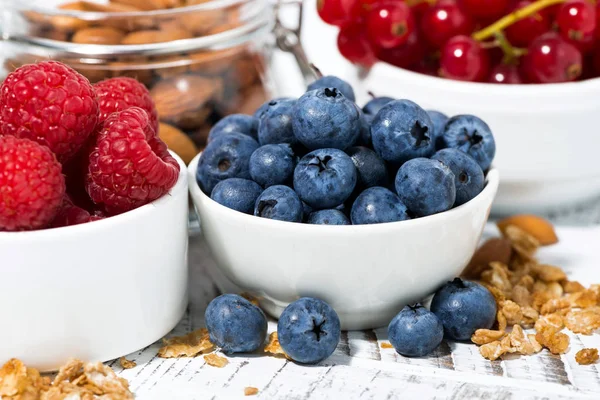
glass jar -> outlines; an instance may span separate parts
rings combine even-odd
[[[41,0],[5,6],[3,14],[2,37],[3,76],[22,65],[46,59],[54,59],[68,64],[90,79],[92,83],[111,77],[124,76],[136,78],[147,86],[156,104],[161,122],[161,136],[173,150],[188,158],[203,148],[212,125],[224,116],[234,113],[251,113],[272,95],[274,90],[268,67],[272,47],[273,9],[267,0],[126,0],[66,2],[58,0]]]

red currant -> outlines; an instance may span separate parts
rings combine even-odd
[[[569,43],[576,47],[583,55],[588,53],[593,50],[596,43],[595,33],[594,32],[583,35],[582,39],[576,40],[570,39],[566,39]]]
[[[509,6],[510,0],[460,0],[460,6],[465,12],[478,19],[496,19],[502,16]]]
[[[366,17],[380,2],[380,0],[359,0],[357,1],[358,5],[360,14],[364,17]]]
[[[554,32],[549,32],[535,39],[528,48],[528,52],[523,59],[523,71],[529,81],[533,83],[553,83],[573,81],[577,79],[582,73],[582,56],[579,50],[565,40],[558,34]]]
[[[468,35],[474,30],[474,23],[470,17],[463,13],[454,0],[442,0],[428,9],[423,16],[421,20],[421,25],[425,27],[423,34],[426,40],[432,45],[438,48],[442,47],[451,37],[458,35]]]
[[[537,12],[515,23],[507,28],[505,32],[507,38],[512,45],[526,47],[537,37],[551,29],[551,21],[548,13],[542,12]],[[528,0],[522,0],[517,2],[515,6],[511,11],[512,12],[532,4],[532,1]]]
[[[399,1],[394,3],[385,3],[378,6],[369,13],[366,20],[368,35],[372,43],[378,47],[385,48],[391,48],[401,45],[406,42],[410,34],[414,28],[414,19],[411,11],[407,4]]]
[[[373,50],[366,36],[365,30],[364,26],[351,24],[344,27],[339,32],[337,40],[337,45],[340,52],[344,57],[353,63],[369,67],[377,61]]]
[[[331,25],[342,26],[356,17],[358,10],[358,5],[357,0],[317,0],[317,10],[320,17],[323,21]]]
[[[498,64],[491,70],[488,82],[492,83],[501,84],[521,84],[522,82],[519,72],[518,67],[514,65],[504,64]]]
[[[420,61],[425,57],[427,49],[420,36],[415,29],[409,36],[406,42],[400,46],[388,49],[378,49],[377,54],[378,58],[383,61],[401,68],[406,68]]]
[[[560,7],[556,16],[556,24],[563,37],[575,40],[581,40],[585,35],[593,32],[596,28],[596,8],[594,4],[587,0],[569,0]]]
[[[466,81],[482,81],[486,79],[488,75],[490,62],[488,53],[482,47],[480,43],[469,37],[460,35],[452,38],[448,41],[442,50],[440,62],[440,75],[447,78]]]

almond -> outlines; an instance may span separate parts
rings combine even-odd
[[[147,44],[165,42],[192,38],[192,35],[187,31],[183,29],[173,29],[169,30],[142,30],[131,33],[124,37],[121,43],[126,45]]]
[[[157,84],[151,89],[150,93],[156,104],[156,107],[161,121],[170,123],[184,129],[197,129],[203,124],[210,113],[212,107],[206,107],[210,101],[221,96],[222,88],[222,82],[219,80],[206,78],[194,75],[184,75],[179,77],[163,80]]]
[[[131,5],[123,4],[112,2],[106,4],[96,3],[89,1],[81,1],[86,9],[86,11],[97,12],[137,12],[142,10],[137,7]]]
[[[210,30],[224,23],[224,13],[222,9],[215,10],[210,10],[194,11],[185,15],[181,15],[178,19],[178,21],[183,27],[191,32],[195,35],[200,36],[206,35]]]
[[[171,125],[163,123],[160,123],[159,128],[159,136],[167,145],[169,149],[170,149],[180,156],[186,165],[193,159],[198,152],[198,150],[193,141],[183,132],[177,128]]]
[[[470,279],[478,279],[483,271],[488,268],[488,267],[491,262],[498,262],[504,264],[509,264],[512,254],[511,242],[503,238],[491,238],[484,243],[474,254],[471,260],[461,275]]]
[[[183,5],[183,0],[111,0],[111,3],[132,6],[145,11],[162,9],[179,7]]]
[[[72,38],[72,42],[77,43],[88,44],[115,45],[120,43],[125,35],[125,33],[119,29],[108,27],[99,27],[97,28],[88,28],[77,31]]]
[[[193,62],[190,66],[190,70],[200,72],[204,75],[219,75],[225,72],[237,59],[241,55],[243,50],[239,48],[231,48],[229,49],[199,52],[190,54],[189,57]]]
[[[558,239],[553,226],[550,222],[543,218],[535,215],[521,214],[523,215],[517,215],[500,220],[496,223],[498,227],[504,235],[507,227],[511,225],[519,228],[539,241],[540,245],[549,245],[557,243]]]

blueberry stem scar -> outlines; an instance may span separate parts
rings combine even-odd
[[[322,329],[323,324],[327,321],[325,320],[318,324],[314,317],[313,319],[312,317],[313,327],[310,331],[311,332],[315,334],[316,336],[317,341],[319,342],[321,338],[321,335],[326,335],[326,333]]]
[[[428,128],[421,125],[419,121],[416,121],[411,130],[411,134],[416,140],[416,147],[420,146],[423,142],[428,143],[429,139],[430,139],[428,135],[427,134]]]
[[[260,216],[268,215],[277,204],[278,202],[275,200],[263,200],[259,202],[258,207],[258,212]]]

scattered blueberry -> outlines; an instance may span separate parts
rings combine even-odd
[[[296,100],[290,99],[288,100],[281,100],[275,105],[268,108],[260,119],[258,127],[258,139],[261,145],[282,143],[295,144],[297,140],[294,134],[292,126],[292,114]]]
[[[320,149],[312,152],[303,157],[295,168],[293,182],[294,188],[302,200],[315,209],[323,209],[334,208],[344,202],[350,195],[354,189],[357,181],[357,174],[356,169],[350,157],[341,150],[333,149]]]
[[[267,101],[264,103],[255,111],[254,116],[255,118],[260,119],[269,108],[277,105],[279,102],[287,100],[292,100],[292,98],[286,97],[278,97],[280,98],[275,98]]]
[[[443,137],[445,147],[458,149],[468,154],[476,160],[484,172],[490,167],[495,155],[496,147],[494,138],[488,125],[478,117],[471,115],[458,115],[449,119],[445,126]]]
[[[495,321],[497,309],[495,300],[491,293],[484,287],[479,284],[474,282],[462,280],[456,277],[453,281],[449,282],[440,288],[435,294],[432,300],[431,307],[431,311],[437,315],[444,327],[445,336],[450,339],[455,340],[469,340],[476,329],[487,329],[491,328]]]
[[[325,210],[322,210],[311,213],[308,218],[307,223],[311,224],[330,225],[350,225],[350,222],[346,215],[341,211],[334,209],[329,209]]]
[[[262,346],[266,338],[267,330],[267,321],[265,316],[261,309],[239,295],[231,294],[224,294],[212,300],[205,311],[205,318],[206,326],[209,332],[211,342],[222,349],[223,352],[230,353],[253,352]]]
[[[448,166],[455,176],[456,198],[454,207],[461,205],[469,201],[478,195],[483,190],[484,184],[484,174],[478,163],[471,157],[460,150],[448,148],[439,151],[431,158],[439,161]]]
[[[406,207],[397,195],[385,188],[381,187],[371,187],[360,194],[353,203],[350,216],[353,225],[368,224],[373,224],[400,221],[410,219]]]
[[[257,139],[258,123],[258,119],[252,116],[241,114],[233,114],[225,117],[215,124],[210,131],[207,141],[209,142],[221,135],[236,132],[245,134],[256,140]]]
[[[324,76],[307,86],[307,91],[311,91],[316,89],[331,88],[336,88],[342,93],[344,97],[353,102],[356,101],[354,92],[350,84],[343,80],[337,77],[333,76]]]
[[[251,178],[249,170],[249,161],[252,154],[258,147],[258,143],[250,137],[244,134],[235,132],[225,135],[218,136],[207,145],[202,154],[199,161],[196,176],[197,181],[200,187],[206,194],[210,195],[216,184],[223,180],[234,177],[247,179]]]
[[[302,298],[288,305],[283,311],[279,319],[277,328],[279,343],[287,355],[297,362],[308,364],[318,363],[331,355],[337,346],[341,337],[340,321],[338,315],[328,304],[321,300],[312,298]]]
[[[451,209],[456,199],[455,178],[451,170],[445,165],[439,161],[423,158],[417,158],[409,161],[402,165],[398,171],[395,181],[396,192],[402,201],[413,214],[420,217],[426,216],[445,211]]]
[[[254,181],[266,188],[270,186],[291,183],[296,162],[296,158],[290,145],[286,144],[269,144],[258,148],[251,156],[249,167],[251,176]]]
[[[230,178],[223,181],[220,181],[214,188],[211,194],[211,198],[218,203],[224,206],[237,211],[248,214],[253,214],[255,204],[256,200],[263,190],[257,183],[251,180],[239,178]]]
[[[424,307],[420,304],[406,306],[393,318],[388,327],[388,335],[390,342],[399,354],[410,357],[420,357],[428,355],[438,347],[442,341],[444,336],[444,329],[442,324],[436,315]]]
[[[442,137],[444,130],[445,125],[448,120],[448,116],[438,111],[432,110],[426,110],[432,120],[436,149],[441,149],[445,147]]]
[[[254,211],[254,215],[265,218],[284,221],[295,222],[301,222],[303,215],[303,206],[298,196],[290,187],[281,185],[275,185],[264,190],[256,200]]]
[[[361,126],[359,109],[356,105],[342,95],[337,88],[325,88],[310,91],[306,93],[296,102],[292,116],[293,131],[296,137],[303,145],[312,150],[322,148],[335,148],[343,150],[353,145],[359,136]]]
[[[357,188],[363,189],[375,186],[386,186],[388,183],[388,177],[386,165],[382,159],[372,150],[366,147],[358,146],[349,148],[346,152],[352,160],[357,170]]]
[[[371,125],[371,131],[373,146],[375,150],[385,161],[400,164],[417,157],[429,157],[434,154],[435,148],[433,124],[427,112],[410,100],[395,100],[386,104],[377,114],[374,118]]]
[[[368,101],[362,109],[364,113],[369,115],[374,116],[379,112],[381,108],[390,102],[394,100],[393,98],[384,96],[382,97],[375,97]]]

